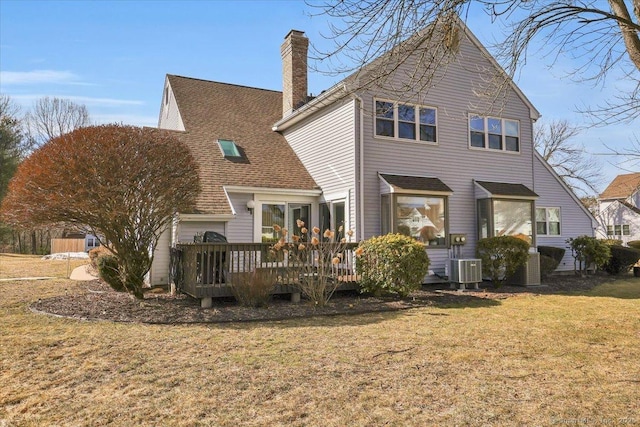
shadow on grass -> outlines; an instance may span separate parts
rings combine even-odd
[[[51,298],[44,298],[29,305],[34,311],[78,319],[171,325],[180,324],[212,324],[223,325],[252,324],[257,325],[265,323],[295,325],[358,325],[376,323],[400,316],[411,315],[406,310],[419,308],[434,309],[421,311],[420,315],[447,316],[447,310],[456,309],[496,307],[502,304],[502,300],[522,294],[561,295],[635,299],[640,298],[640,279],[629,276],[615,276],[597,275],[584,278],[573,276],[556,276],[539,287],[505,286],[496,289],[489,283],[483,283],[481,290],[469,290],[462,292],[449,289],[448,284],[428,285],[406,298],[380,298],[363,296],[353,292],[346,292],[335,295],[326,307],[313,307],[309,302],[294,304],[287,301],[286,297],[274,298],[267,308],[253,308],[243,307],[230,300],[216,301],[211,309],[201,309],[199,301],[185,296],[149,295],[144,301],[134,300],[126,294],[115,293],[99,281],[81,286],[88,289],[75,295],[61,295]],[[16,295],[16,299],[21,300],[26,296]]]
[[[327,307],[314,309],[307,303],[294,304],[288,303],[272,305],[267,308],[250,310],[261,310],[264,315],[233,322],[213,322],[215,327],[238,329],[261,327],[266,321],[270,325],[287,328],[292,327],[324,326],[329,327],[360,326],[382,322],[408,315],[412,315],[410,310],[423,308],[446,309],[477,308],[500,306],[501,302],[497,299],[487,298],[481,291],[465,292],[440,292],[436,289],[430,290],[423,289],[406,298],[399,298],[362,296],[354,292],[343,292],[331,299]],[[448,312],[420,312],[420,316],[450,316]],[[289,316],[273,317],[280,309],[284,313],[291,311]]]
[[[602,273],[584,276],[572,275],[555,275],[544,279],[540,285],[532,286],[519,286],[509,285],[496,288],[489,281],[482,284],[483,289],[489,294],[509,296],[524,293],[544,295],[555,295],[601,297],[606,297],[626,299],[640,299],[640,278],[635,277],[630,273],[614,276]]]

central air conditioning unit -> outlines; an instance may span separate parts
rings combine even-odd
[[[449,280],[452,283],[457,283],[462,284],[462,289],[464,289],[464,284],[471,283],[476,284],[476,289],[478,283],[482,282],[482,263],[480,259],[450,259],[449,270],[450,271]]]

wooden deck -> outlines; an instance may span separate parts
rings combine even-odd
[[[271,250],[272,243],[187,243],[171,248],[170,278],[179,291],[196,298],[212,298],[233,296],[229,282],[235,273],[244,273],[262,269],[267,270],[278,278],[274,293],[279,294],[299,293],[298,283],[300,279],[300,271],[309,271],[309,260],[302,261],[306,264],[301,264],[300,257],[286,257],[281,253],[274,254]],[[357,280],[354,267],[354,253],[357,243],[344,244],[340,263],[331,267],[333,280],[341,282],[339,289],[357,289]]]

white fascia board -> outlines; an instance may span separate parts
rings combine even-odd
[[[227,199],[228,204],[231,208],[232,212],[232,216],[233,214],[234,218],[237,213],[234,206],[233,205],[227,191],[225,187],[223,185],[223,190]]]
[[[235,215],[229,214],[185,214],[179,213],[177,216],[179,221],[202,222],[216,222],[233,220],[235,217]]]
[[[534,154],[537,160],[546,168],[569,195],[580,208],[591,218],[592,222],[598,223],[598,220],[594,216],[584,205],[572,190],[568,187],[564,181],[555,171],[542,156],[534,148]],[[535,187],[535,181],[534,184]]]
[[[273,125],[272,130],[278,132],[283,131],[301,121],[321,108],[334,102],[345,96],[347,92],[345,84],[342,82],[337,84],[290,114],[280,120]]]
[[[230,193],[260,194],[278,194],[287,195],[310,196],[318,196],[322,194],[322,190],[318,189],[305,190],[301,189],[272,188],[260,187],[231,186],[223,186],[225,192]]]

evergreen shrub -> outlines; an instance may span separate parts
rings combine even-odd
[[[504,284],[508,278],[514,275],[518,268],[525,264],[529,258],[529,243],[522,239],[511,236],[499,236],[481,239],[478,242],[476,250],[476,256],[482,260],[482,265],[483,275],[490,277],[494,285],[498,287]]]
[[[640,258],[640,250],[634,248],[615,245],[610,247],[611,256],[603,267],[606,272],[612,275],[617,275],[626,273],[637,263]]]
[[[360,276],[360,285],[361,291],[371,293],[375,295],[393,294],[400,296],[406,296],[413,291],[420,288],[429,269],[430,261],[423,244],[408,236],[400,234],[389,234],[371,238],[361,243],[356,251],[357,257],[357,271]]]

